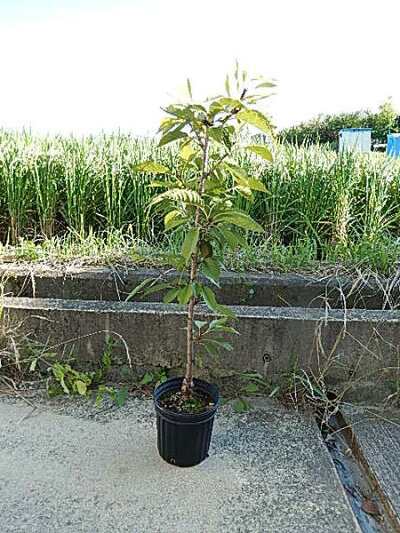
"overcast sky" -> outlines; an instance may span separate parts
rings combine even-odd
[[[205,0],[0,0],[0,52],[1,56],[0,105],[0,127],[15,128],[29,127],[39,132],[84,133],[119,129],[141,134],[153,133],[160,117],[160,106],[171,101],[187,77],[191,78],[195,97],[222,91],[225,72],[232,68],[236,58],[251,72],[278,80],[277,94],[268,103],[268,109],[280,127],[295,123],[322,112],[335,112],[376,107],[389,96],[400,110],[400,75],[399,58],[400,0]]]

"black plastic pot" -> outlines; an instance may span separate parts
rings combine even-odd
[[[219,402],[219,393],[217,387],[202,380],[194,379],[194,388],[204,392],[211,396],[214,406],[203,413],[193,414],[175,413],[160,407],[160,400],[166,393],[179,390],[184,378],[171,378],[157,387],[154,392],[154,400],[157,419],[157,445],[160,456],[169,463],[177,466],[186,467],[193,466],[200,463],[207,457],[211,438],[214,418]]]

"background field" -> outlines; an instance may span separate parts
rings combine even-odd
[[[153,139],[140,139],[120,134],[81,138],[67,137],[40,138],[27,133],[15,133],[2,131],[0,138],[0,251],[19,250],[20,257],[28,255],[33,259],[50,252],[60,255],[98,255],[107,250],[128,255],[133,251],[149,257],[157,250],[166,251],[180,244],[180,234],[165,235],[161,218],[145,209],[155,191],[148,187],[150,177],[137,172],[133,168],[138,161],[151,159],[173,165],[177,156],[173,149],[159,149]],[[250,240],[250,249],[228,259],[229,266],[238,268],[247,266],[260,269],[271,264],[296,268],[315,262],[362,264],[387,272],[395,266],[400,254],[400,162],[377,153],[340,155],[324,146],[300,147],[281,144],[276,147],[274,163],[264,163],[251,156],[237,154],[237,160],[250,174],[262,178],[268,194],[256,193],[253,203],[238,195],[237,205],[252,215],[265,229],[265,234],[256,241]]]

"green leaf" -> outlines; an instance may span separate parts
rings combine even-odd
[[[219,314],[232,319],[236,318],[236,314],[227,306],[223,305],[218,305],[217,312]]]
[[[151,201],[149,205],[152,206],[156,205],[166,200],[196,205],[202,205],[203,202],[200,196],[196,191],[189,189],[185,189],[173,188],[158,195]]]
[[[201,266],[201,270],[204,275],[218,287],[219,287],[218,281],[221,273],[219,263],[214,259],[208,256],[203,262]]]
[[[102,359],[102,367],[104,371],[108,371],[110,369],[112,362],[111,354],[107,347],[103,354]],[[112,348],[112,344],[110,347],[110,351]]]
[[[175,118],[167,117],[162,120],[160,124],[159,131],[159,132],[163,132],[165,133],[180,124],[179,120]]]
[[[176,186],[176,183],[174,182],[169,181],[165,180],[152,180],[148,185],[148,187],[153,188],[166,188]]]
[[[196,157],[197,152],[190,143],[186,143],[181,146],[179,154],[181,158],[185,161],[190,161],[195,155]]]
[[[210,288],[206,286],[202,286],[201,289],[202,295],[205,302],[207,306],[211,310],[215,312],[218,312],[219,305],[217,301],[214,293]]]
[[[218,214],[213,221],[217,222],[221,222],[230,223],[248,230],[263,233],[264,229],[247,214],[240,211],[231,210]]]
[[[237,115],[237,119],[250,125],[255,127],[261,131],[268,134],[271,133],[271,126],[269,121],[260,111],[246,109],[241,111]]]
[[[206,321],[194,320],[194,322],[195,326],[199,329],[201,329],[209,323]]]
[[[233,177],[243,181],[243,184],[245,184],[247,179],[248,179],[248,175],[246,171],[241,167],[232,163],[224,162],[224,166],[230,173]]]
[[[115,402],[118,407],[122,407],[125,403],[127,399],[128,393],[128,391],[126,387],[123,388],[115,391]]]
[[[272,82],[266,81],[261,83],[257,85],[256,84],[256,88],[271,88],[276,87],[276,84]]]
[[[38,359],[36,358],[34,359],[33,359],[30,365],[29,370],[30,372],[34,372],[35,371]]]
[[[226,92],[229,97],[231,96],[230,85],[229,75],[227,75],[225,81],[225,90]]]
[[[171,283],[165,282],[161,282],[163,283],[157,283],[146,289],[142,292],[142,297],[150,295],[154,293],[160,292],[160,291],[171,287]]]
[[[240,398],[236,400],[233,405],[233,408],[236,413],[241,413],[249,411],[251,408],[251,404],[247,401],[244,399]]]
[[[238,186],[235,187],[235,190],[242,196],[246,198],[251,201],[253,201],[254,198],[251,190],[250,187],[247,187],[238,185]]]
[[[165,383],[163,382],[167,381],[168,377],[165,371],[161,371],[161,372],[158,377],[157,384],[157,385],[160,384]]]
[[[181,254],[167,253],[160,253],[158,257],[165,264],[167,264],[175,267],[178,271],[182,271],[185,267],[186,265],[184,260]]]
[[[182,132],[179,128],[169,132],[162,136],[158,144],[159,148],[160,147],[164,146],[179,139],[186,138],[187,134],[183,132]]]
[[[149,372],[146,372],[139,383],[141,385],[148,385],[152,383],[154,379],[154,377],[153,373]]]
[[[245,146],[245,149],[261,157],[267,161],[272,161],[272,154],[269,149],[265,146],[261,146],[258,144],[250,144],[249,146]]]
[[[132,290],[126,299],[126,301],[128,301],[133,298],[136,294],[140,293],[146,286],[152,283],[154,283],[155,279],[153,278],[148,278],[144,280]]]
[[[193,228],[188,230],[183,244],[181,253],[187,262],[196,249],[197,244],[199,239],[199,228]]]
[[[169,105],[168,107],[164,109],[165,112],[174,116],[180,119],[183,119],[183,121],[192,119],[193,118],[193,114],[189,108],[188,106],[182,105]],[[182,122],[182,127],[184,124],[184,122]]]
[[[75,382],[75,386],[78,393],[83,396],[86,395],[87,391],[87,387],[86,383],[80,380],[76,380]]]
[[[160,174],[166,174],[171,172],[169,168],[161,164],[151,161],[146,161],[138,164],[133,167],[133,170],[139,172],[146,172]]]
[[[198,282],[193,282],[192,286],[193,294],[195,297],[196,298],[200,298],[202,295],[202,284]]]
[[[177,297],[179,304],[186,305],[189,301],[193,293],[192,290],[192,284],[188,284],[181,288],[180,288],[178,294],[177,292]]]
[[[224,239],[231,249],[235,249],[239,246],[246,247],[247,249],[248,245],[248,244],[246,240],[239,234],[227,228],[221,227],[218,228]]]
[[[166,303],[170,303],[174,301],[180,289],[178,288],[172,288],[174,289],[170,289],[165,295],[163,299],[163,302]]]
[[[245,147],[245,149],[250,151],[261,157],[265,160],[272,162],[273,159],[272,154],[269,149],[265,146],[257,145],[249,145]]]
[[[221,325],[222,326],[226,325],[227,321],[227,319],[226,317],[222,317],[222,318],[215,319],[210,322],[209,327],[210,330],[218,329]]]
[[[210,355],[214,357],[218,355],[219,352],[218,347],[214,346],[212,343],[208,342],[209,340],[204,339],[202,343],[204,346],[206,350]]]
[[[164,220],[164,224],[166,231],[171,230],[183,224],[187,221],[187,218],[183,217],[180,211],[176,210],[171,211],[165,215]]]
[[[232,351],[233,349],[232,345],[229,343],[225,341],[219,339],[215,339],[210,338],[206,339],[202,339],[202,344],[205,346],[210,346],[210,345],[215,347],[218,349],[222,348],[228,351]]]
[[[211,321],[209,325],[209,330],[212,331],[218,331],[232,334],[239,335],[239,332],[235,329],[233,327],[226,325],[227,321],[229,318],[228,316],[224,316],[224,317]]]
[[[243,103],[239,100],[231,98],[229,98],[223,97],[216,101],[222,106],[228,106],[228,107],[241,109],[244,107]]]
[[[213,127],[208,129],[208,133],[209,137],[219,143],[224,144],[224,129],[221,127]]]
[[[204,301],[209,309],[213,311],[218,314],[231,318],[235,318],[236,316],[234,312],[228,307],[223,305],[218,304],[214,292],[209,287],[205,286],[201,286],[201,290]]]
[[[259,388],[257,384],[255,383],[249,383],[244,387],[244,391],[249,394],[251,394],[259,392]]]
[[[267,192],[267,190],[263,182],[255,178],[248,178],[247,182],[250,189],[262,192]]]
[[[190,80],[191,79],[187,78],[187,86],[188,94],[191,100],[192,99],[193,99],[192,93],[192,89]]]
[[[266,189],[263,183],[259,179],[249,177],[244,169],[234,164],[230,163],[225,163],[224,166],[230,173],[233,177],[235,181],[239,184],[238,190],[243,196],[248,197],[252,199],[251,190],[255,190],[263,192],[266,192]]]

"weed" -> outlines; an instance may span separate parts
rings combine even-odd
[[[164,383],[168,378],[167,369],[161,369],[157,371],[149,371],[145,373],[139,382],[139,385],[143,387],[152,386],[156,387],[160,384]]]

